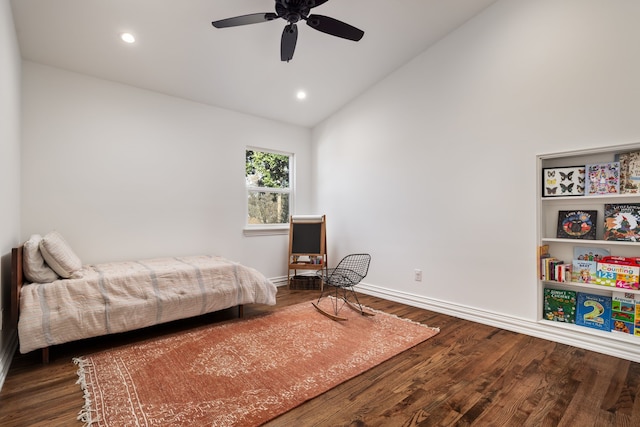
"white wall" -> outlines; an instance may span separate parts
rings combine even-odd
[[[316,196],[315,202],[328,216],[328,245],[334,254],[364,251],[372,253],[372,265],[367,283],[417,301],[432,301],[443,307],[454,306],[461,313],[467,309],[529,321],[537,320],[536,249],[536,153],[640,142],[640,57],[638,53],[640,2],[629,0],[502,0],[352,102],[313,131]],[[423,282],[413,281],[414,268],[425,270]]]
[[[285,274],[286,236],[242,237],[244,202],[242,162],[246,144],[297,152],[299,162],[298,211],[327,213],[329,252],[332,263],[348,252],[367,251],[374,257],[367,285],[406,298],[530,323],[537,319],[535,267],[536,229],[536,154],[541,153],[640,142],[640,79],[640,58],[636,54],[640,31],[635,18],[640,15],[640,2],[633,0],[502,0],[393,74],[312,131],[285,125],[26,62],[23,66],[22,238],[58,228],[87,263],[152,256],[215,252],[255,266],[271,277]],[[424,270],[423,282],[412,281],[415,267]]]
[[[22,240],[34,233],[43,234],[55,229],[63,235],[85,263],[197,254],[217,254],[256,267],[269,277],[286,275],[287,235],[244,237],[243,232],[246,198],[244,187],[244,154],[247,145],[295,152],[299,172],[297,179],[299,195],[296,206],[304,213],[310,204],[310,131],[305,128],[283,124],[101,80],[29,62],[23,62],[23,111],[24,117],[22,153]]]
[[[14,326],[9,324],[10,249],[19,242],[20,220],[20,71],[21,63],[9,0],[0,0],[0,207],[0,278],[0,323],[2,331],[0,331],[0,388],[1,388],[10,363],[13,347],[16,343]]]

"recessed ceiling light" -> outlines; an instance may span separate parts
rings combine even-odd
[[[301,90],[299,91],[298,91],[296,95],[297,99],[302,100],[306,98],[307,96],[306,92]]]
[[[133,34],[129,33],[122,33],[121,36],[120,36],[123,41],[127,43],[133,43],[135,42],[135,38]]]

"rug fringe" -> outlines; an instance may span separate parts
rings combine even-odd
[[[81,411],[78,414],[77,420],[84,422],[84,427],[89,427],[94,423],[98,423],[98,418],[93,419],[92,412],[98,412],[91,409],[92,403],[90,393],[89,393],[86,381],[86,368],[91,364],[87,359],[80,357],[72,359],[73,363],[77,365],[78,369],[77,373],[78,377],[76,384],[80,384],[84,398],[84,404]]]
[[[381,310],[374,309],[363,304],[361,304],[363,308],[369,311],[373,312],[377,314],[383,314],[411,324],[418,325],[426,328],[438,333],[440,332],[440,328],[436,327],[432,327],[422,323],[405,318],[389,313],[385,312]],[[335,299],[335,296],[331,295],[326,296],[331,299]]]

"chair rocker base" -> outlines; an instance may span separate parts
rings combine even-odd
[[[335,321],[346,321],[349,319],[342,317],[338,316],[330,313],[322,309],[315,303],[310,303],[315,307],[317,311]]]
[[[351,302],[347,300],[343,300],[349,308],[358,313],[364,316],[375,316],[375,313],[370,312],[360,308]],[[317,304],[312,302],[312,305],[322,314],[336,321],[347,321],[348,319],[344,317],[341,317],[336,314],[332,314],[320,308]]]
[[[375,313],[369,312],[357,306],[351,302],[349,301],[345,301],[348,307],[364,316],[375,316]]]

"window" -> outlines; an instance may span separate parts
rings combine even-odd
[[[253,149],[246,149],[246,182],[248,206],[247,225],[251,227],[281,225],[288,224],[293,195],[291,181],[293,155],[289,154]]]

